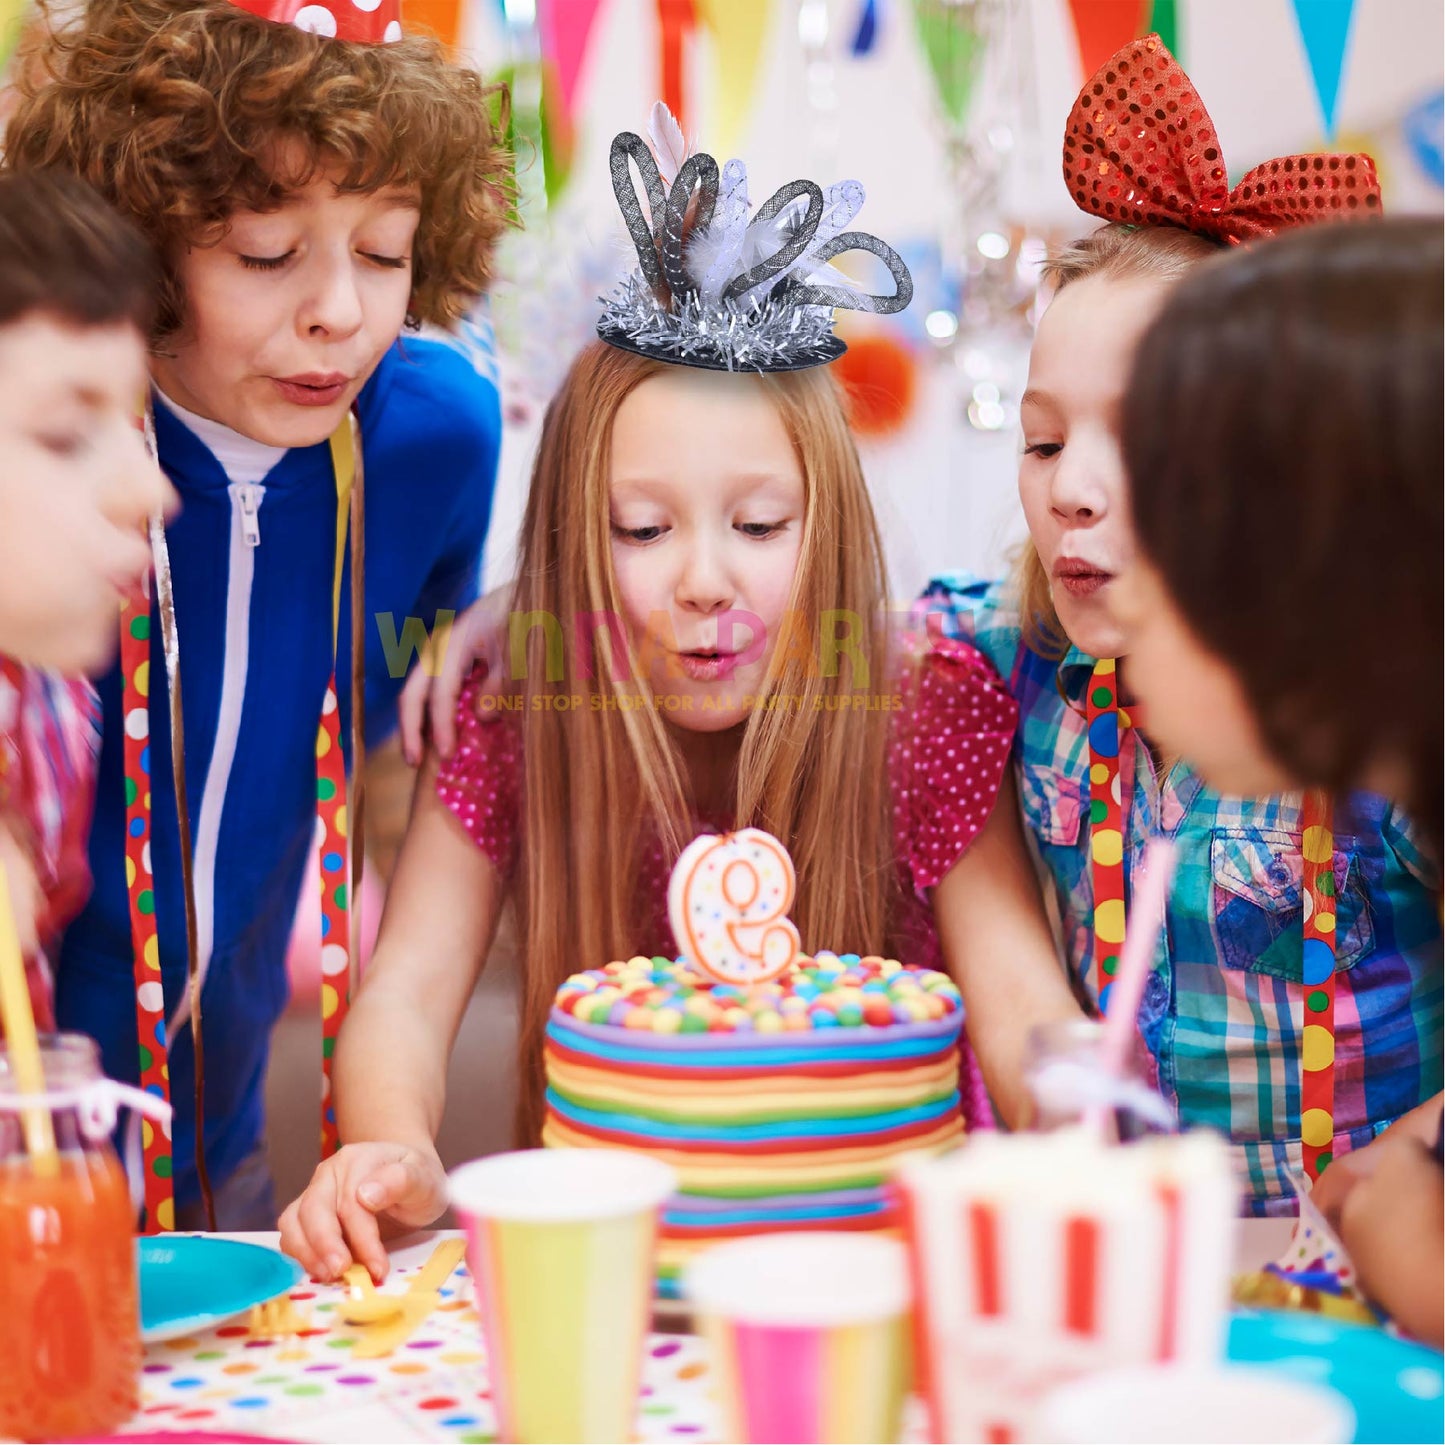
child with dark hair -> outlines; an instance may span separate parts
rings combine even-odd
[[[1445,580],[1440,541],[1445,512],[1440,476],[1444,410],[1440,319],[1445,248],[1437,221],[1420,218],[1302,233],[1208,266],[1176,291],[1140,344],[1124,414],[1124,449],[1136,485],[1131,497],[1144,565],[1134,587],[1139,633],[1131,664],[1156,732],[1220,785],[1253,792],[1279,786],[1370,787],[1410,803],[1421,825],[1440,841],[1442,770],[1441,660],[1445,647],[1440,600]],[[1211,674],[1194,663],[1201,653],[1225,665],[1238,688],[1227,701],[1191,691]]]
[[[1168,300],[1140,343],[1123,410],[1123,443],[1141,557],[1120,585],[1119,606],[1131,630],[1130,672],[1160,743],[1190,760],[1212,784],[1250,792],[1289,787],[1372,788],[1410,803],[1437,857],[1441,834],[1442,527],[1441,444],[1445,382],[1440,324],[1445,253],[1438,221],[1418,219],[1306,232],[1202,266]],[[1365,1286],[1407,1330],[1441,1344],[1441,1095],[1435,1094],[1367,1146],[1341,1156],[1317,1184],[1315,1200],[1338,1224]],[[1427,1016],[1438,1050],[1439,1008]]]
[[[511,170],[495,101],[474,72],[449,62],[437,42],[403,35],[396,2],[291,4],[261,0],[95,0],[45,32],[22,59],[22,97],[5,138],[7,167],[66,170],[88,178],[145,231],[164,262],[148,398],[159,459],[186,506],[156,551],[157,606],[125,618],[121,665],[100,682],[105,731],[90,854],[96,893],[66,937],[56,982],[60,1023],[98,1039],[108,1075],[170,1092],[176,1111],[172,1141],[152,1133],[144,1162],[148,1224],[268,1228],[275,1223],[263,1142],[262,1093],[270,1032],[287,1000],[287,936],[321,836],[325,1056],[345,1008],[356,952],[349,902],[359,875],[361,737],[385,738],[416,643],[476,594],[500,440],[500,406],[485,337],[458,323],[489,285],[493,246],[511,216]],[[217,1207],[203,1212],[208,1161]],[[336,1136],[329,1105],[322,1123],[330,1147]],[[172,715],[185,725],[173,748]]]
[[[90,884],[85,852],[99,736],[95,693],[79,674],[108,662],[116,649],[116,620],[122,596],[141,585],[151,561],[143,532],[146,515],[165,506],[170,491],[146,452],[134,420],[145,383],[145,341],[153,309],[154,261],[147,243],[85,184],[66,176],[0,176],[0,867],[11,888],[35,1014],[43,1029],[54,1025],[47,953],[83,902]]]

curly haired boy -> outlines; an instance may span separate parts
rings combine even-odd
[[[391,729],[408,660],[396,645],[475,597],[501,433],[497,388],[478,368],[474,331],[448,330],[488,288],[493,247],[511,216],[511,170],[488,89],[427,39],[361,44],[262,17],[226,0],[92,0],[75,19],[55,21],[21,58],[21,98],[6,135],[7,168],[68,170],[90,181],[153,242],[164,269],[150,365],[156,453],[183,503],[166,536],[183,675],[184,764],[205,1064],[204,1145],[220,1228],[270,1228],[275,1220],[263,1143],[262,1090],[270,1031],[287,999],[286,939],[318,830],[318,725],[340,714],[332,737],[348,737],[352,677],[374,740]],[[100,681],[104,734],[90,854],[95,893],[65,939],[57,971],[57,1019],[98,1039],[109,1075],[133,1081],[157,1064],[134,954],[154,919],[167,1028],[173,1157],[147,1159],[173,1185],[177,1226],[199,1221],[183,841],[174,792],[160,610],[151,616],[149,667],[116,668]],[[343,453],[355,418],[365,480],[363,582],[364,667],[353,674]],[[149,826],[140,888],[126,836]],[[143,788],[126,758],[126,738],[145,738]]]

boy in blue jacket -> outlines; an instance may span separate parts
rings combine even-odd
[[[344,749],[351,723],[351,568],[363,533],[364,715],[370,740],[386,736],[418,635],[476,596],[500,442],[499,396],[466,342],[445,331],[487,288],[492,247],[508,218],[510,171],[482,84],[427,41],[397,38],[390,3],[371,10],[377,35],[350,39],[310,17],[316,33],[223,0],[97,0],[40,50],[52,80],[27,94],[7,133],[7,165],[78,171],[147,232],[166,265],[153,345],[151,414],[158,458],[182,500],[157,569],[168,576],[183,676],[184,766],[204,1082],[204,1151],[219,1229],[271,1229],[275,1215],[264,1157],[262,1099],[269,1035],[287,1000],[287,937],[324,817],[326,724]],[[95,894],[66,937],[56,977],[58,1023],[96,1037],[109,1075],[168,1090],[177,1112],[169,1143],[147,1132],[145,1162],[151,1226],[201,1227],[183,843],[173,784],[165,639],[170,610],[157,605],[149,619],[149,653],[100,679],[104,733],[90,854]],[[346,455],[359,439],[365,528],[348,525]],[[345,881],[326,845],[321,866]]]

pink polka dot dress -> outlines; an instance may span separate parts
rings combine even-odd
[[[965,853],[993,809],[1013,741],[1018,707],[983,655],[964,642],[934,637],[914,679],[901,692],[906,707],[895,716],[888,752],[894,840],[902,903],[896,918],[892,951],[909,963],[941,969],[944,963],[928,895]],[[475,709],[481,678],[473,678],[464,689],[458,705],[458,745],[452,759],[440,767],[437,793],[504,877],[510,876],[518,857],[523,738],[521,721],[511,714],[483,722]],[[638,916],[648,920],[647,936],[636,940],[638,953],[676,955],[667,915],[667,886],[672,864],[659,842],[648,846],[638,868]],[[988,1127],[993,1118],[971,1048],[965,1047],[964,1106],[969,1127]],[[699,817],[698,832],[732,827],[732,820]],[[841,939],[828,945],[842,951],[855,946]]]

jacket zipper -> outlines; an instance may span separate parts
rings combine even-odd
[[[215,741],[206,774],[195,833],[193,870],[196,896],[198,985],[203,986],[214,946],[216,867],[222,816],[236,751],[248,674],[250,617],[256,551],[261,542],[259,511],[267,489],[260,483],[232,483],[227,487],[232,502],[222,681]],[[190,989],[186,990],[168,1026],[171,1035],[190,1017]]]

